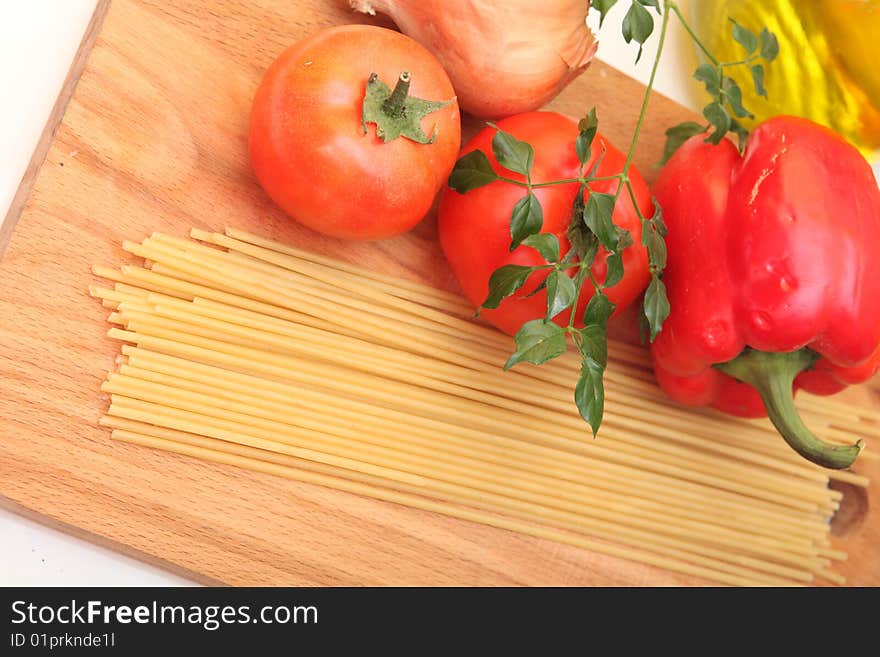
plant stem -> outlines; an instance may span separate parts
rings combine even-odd
[[[517,180],[501,176],[499,176],[498,180],[523,187],[532,188],[547,187],[562,184],[583,182],[583,179],[577,178],[563,179],[538,183],[531,183]]]
[[[621,173],[611,176],[602,177],[603,181],[616,179],[620,181],[614,196],[615,204],[625,186],[628,190],[639,218],[644,222],[645,219],[637,203],[628,172],[633,160],[641,129],[646,115],[647,109],[659,66],[659,62],[665,42],[669,21],[670,11],[674,11],[679,15],[677,6],[672,2],[668,2],[664,10],[659,40],[651,72],[633,135]],[[582,287],[587,276],[590,280],[596,293],[601,293],[601,288],[586,263],[581,262],[577,276],[575,300],[579,299]],[[573,329],[576,316],[577,300],[572,307],[568,326],[569,330]],[[579,181],[589,190],[589,183],[601,179],[597,177],[588,179],[582,177]]]
[[[402,114],[405,102],[410,89],[411,79],[411,74],[407,71],[402,71],[398,80],[391,94],[381,107],[388,115],[397,117]]]
[[[602,288],[601,287],[596,280],[590,268],[591,267],[585,267],[588,276],[593,286],[596,293],[601,293]]]
[[[644,121],[659,65],[660,59],[665,42],[670,14],[670,10],[678,13],[677,5],[673,2],[667,2],[663,15],[659,40],[654,60],[639,115],[621,175],[622,184],[618,186],[615,196],[615,204],[621,193],[624,185],[628,181],[628,172],[632,162],[642,126]]]
[[[539,183],[531,183],[531,186],[536,188],[539,187],[545,187],[560,184],[574,183],[578,182],[582,182],[582,178],[571,178],[569,179],[563,179],[555,181],[551,181]]]
[[[704,54],[711,63],[716,66],[720,65],[719,60],[715,57],[711,53],[697,36],[683,16],[677,4],[677,3],[668,0],[665,4],[664,19],[668,11],[674,12],[682,26],[688,33],[691,38]]]
[[[637,214],[638,218],[643,222],[648,220],[643,214],[638,204],[635,193],[634,189],[630,180],[627,180],[625,184],[629,195]]]
[[[748,64],[760,58],[760,53],[755,53],[747,58],[742,60],[732,62],[728,62],[720,63],[719,66],[721,68],[725,68]]]
[[[754,387],[760,395],[770,419],[787,443],[803,457],[823,467],[838,469],[849,467],[859,454],[863,446],[861,439],[852,445],[836,445],[823,442],[805,426],[794,405],[792,388],[795,377],[800,373],[813,367],[819,355],[806,348],[794,352],[774,353],[748,349],[732,360],[715,366],[719,370]]]

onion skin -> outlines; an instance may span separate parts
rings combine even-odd
[[[547,0],[541,2],[515,0],[349,0],[354,10],[372,15],[379,13],[389,16],[403,32],[421,43],[435,55],[449,74],[457,94],[460,107],[472,115],[483,118],[498,118],[538,109],[554,98],[565,86],[586,69],[596,52],[598,43],[585,21],[590,5],[589,0]]]

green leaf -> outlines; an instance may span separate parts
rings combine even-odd
[[[575,402],[580,414],[589,424],[595,438],[601,425],[604,409],[604,391],[603,376],[604,368],[591,358],[585,357],[582,360],[581,372],[574,392]]]
[[[588,180],[595,177],[598,169],[601,165],[607,153],[604,142],[601,143],[602,149],[599,155],[591,167],[587,175]]]
[[[585,262],[587,266],[591,266],[598,251],[599,242],[595,234],[586,227],[582,221],[580,222],[571,224],[566,234],[571,246],[561,261],[561,266],[567,266],[577,258]]]
[[[529,362],[537,365],[559,356],[566,351],[565,331],[555,323],[537,319],[525,323],[515,335],[516,350],[507,361],[504,366],[505,371],[520,362]]]
[[[750,67],[751,72],[754,85],[757,94],[766,98],[767,98],[767,92],[764,83],[764,68],[762,64],[757,64]]]
[[[513,172],[528,176],[532,167],[534,156],[534,151],[531,145],[518,139],[511,134],[499,129],[492,123],[488,124],[497,129],[492,141],[493,152],[496,159],[501,166]]]
[[[546,276],[533,290],[525,294],[522,298],[527,298],[531,297],[535,295],[546,288]]]
[[[573,207],[571,216],[572,220],[568,225],[575,225],[578,219],[582,217],[583,212],[585,205],[584,203],[585,187],[580,185],[573,202]]]
[[[616,249],[618,252],[622,252],[626,248],[630,246],[634,243],[631,233],[627,230],[620,227],[616,227],[618,235]]]
[[[530,192],[516,203],[511,214],[510,227],[511,240],[510,251],[518,247],[523,240],[540,232],[543,224],[543,211],[540,203],[535,194]]]
[[[596,134],[598,125],[598,121],[595,107],[590,110],[587,116],[579,121],[579,134],[576,140],[575,145],[576,152],[580,163],[582,167],[588,162],[591,156],[591,146]]]
[[[666,130],[666,143],[664,149],[663,157],[660,163],[662,165],[666,163],[678,149],[685,142],[692,137],[705,131],[705,127],[694,122],[687,121]]]
[[[717,145],[724,137],[731,127],[731,117],[725,108],[719,102],[713,102],[705,107],[703,111],[703,115],[716,130],[708,136],[705,141]]]
[[[661,235],[653,229],[650,222],[646,221],[643,225],[642,234],[642,243],[647,249],[649,261],[649,265],[652,271],[661,272],[666,267],[667,257],[667,251],[665,241]]]
[[[724,81],[724,86],[727,102],[735,115],[740,118],[747,117],[753,118],[755,116],[742,106],[742,93],[740,88],[736,82],[731,78],[725,76]]]
[[[734,40],[741,45],[747,52],[750,55],[756,51],[758,47],[758,37],[750,30],[741,25],[731,17],[729,19],[733,25],[732,32]]]
[[[642,54],[642,47],[652,33],[654,28],[654,21],[647,9],[637,2],[633,1],[622,22],[622,32],[624,39],[627,43],[634,41],[639,44],[639,50],[635,61],[638,62]]]
[[[647,345],[650,329],[649,323],[644,311],[644,307],[641,307],[638,313],[639,325],[639,341],[641,345]]]
[[[663,218],[663,210],[656,198],[652,196],[652,201],[654,209],[654,212],[651,217],[650,220],[654,227],[661,236],[665,238],[668,232],[667,227]]]
[[[480,307],[492,309],[497,308],[503,299],[513,294],[523,286],[534,268],[520,265],[505,265],[495,270],[490,277],[488,285],[489,289],[488,296]]]
[[[737,135],[738,142],[738,146],[740,153],[744,152],[747,141],[750,133],[737,120],[733,119],[731,123],[730,131]]]
[[[578,331],[580,339],[578,343],[579,349],[582,355],[588,357],[593,360],[604,369],[607,363],[607,338],[606,327],[596,324],[588,324]]]
[[[646,7],[651,7],[655,8],[658,14],[661,14],[661,8],[660,10],[659,0],[638,0],[640,4]]]
[[[557,315],[572,305],[575,299],[576,291],[576,287],[574,281],[565,273],[554,269],[546,278],[547,300],[547,307],[546,320],[549,321]]]
[[[594,234],[590,232],[589,237],[584,245],[584,249],[581,253],[581,260],[588,264],[586,265],[591,267],[598,252],[599,244],[598,238]]]
[[[583,322],[585,326],[594,325],[601,327],[604,331],[608,322],[616,307],[604,293],[596,292],[591,298],[586,307],[583,318]]]
[[[593,0],[591,7],[600,13],[600,30],[606,15],[610,10],[616,4],[618,0]]]
[[[448,185],[456,191],[463,194],[467,192],[497,181],[499,177],[495,172],[486,154],[479,150],[474,150],[460,158],[456,163],[448,179]]]
[[[598,238],[600,243],[611,252],[616,249],[619,236],[612,218],[615,201],[614,194],[592,192],[586,200],[583,217],[586,225]]]
[[[595,107],[592,107],[585,117],[580,119],[578,125],[579,132],[584,132],[590,129],[598,127],[597,111]]]
[[[653,341],[659,333],[665,320],[668,316],[670,311],[670,305],[667,296],[665,286],[662,281],[657,275],[653,275],[650,283],[645,293],[643,305],[643,310],[649,326],[650,340]]]
[[[588,132],[581,132],[576,139],[575,144],[576,152],[581,166],[583,166],[591,159],[591,145],[595,135],[595,129]]]
[[[721,81],[719,72],[717,68],[709,64],[701,64],[695,71],[693,76],[696,80],[705,84],[706,90],[711,96],[718,96],[721,86]]]
[[[452,103],[454,99],[443,101],[428,101],[407,95],[411,81],[410,73],[403,71],[393,91],[390,87],[379,79],[376,73],[371,74],[366,84],[366,91],[362,106],[362,126],[365,133],[367,123],[376,124],[376,135],[386,143],[400,137],[404,137],[421,144],[430,144],[436,139],[437,129],[435,125],[432,135],[428,137],[422,129],[421,122],[424,117]]]
[[[779,50],[779,46],[777,38],[775,34],[771,32],[765,27],[761,32],[759,37],[760,41],[760,56],[769,63],[777,57]]]
[[[562,258],[559,263],[561,269],[564,270],[576,266],[573,263],[578,254],[574,248],[570,248],[565,254]],[[597,241],[595,237],[596,236],[592,236],[593,241]],[[588,232],[587,230],[582,232]]]
[[[566,231],[566,236],[570,244],[570,248],[566,253],[562,260],[562,266],[566,266],[577,257],[582,257],[592,242],[597,242],[595,235],[587,228],[583,222],[584,202],[584,187],[580,185],[575,197],[572,208],[572,220],[568,223],[568,227]]]
[[[606,274],[605,279],[602,285],[603,289],[612,287],[622,280],[624,273],[624,269],[622,261],[622,252],[620,251],[614,253],[610,253],[606,259]]]
[[[523,245],[533,248],[549,263],[555,263],[559,260],[560,252],[560,247],[558,238],[554,234],[548,233],[541,233],[528,236],[522,242]]]

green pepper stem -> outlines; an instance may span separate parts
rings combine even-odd
[[[406,99],[409,92],[411,81],[411,74],[407,71],[402,71],[398,80],[391,94],[381,108],[389,115],[393,117],[398,117],[402,114]]]
[[[862,440],[857,441],[854,445],[831,445],[820,440],[804,425],[794,405],[792,388],[794,379],[799,373],[812,367],[818,356],[811,350],[804,348],[793,352],[773,353],[748,349],[733,360],[714,366],[719,370],[754,387],[759,393],[771,421],[788,444],[802,456],[812,462],[827,468],[844,469],[852,464],[862,449]]]

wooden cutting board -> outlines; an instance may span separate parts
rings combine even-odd
[[[85,41],[2,234],[10,239],[0,270],[0,504],[206,582],[259,585],[599,585],[698,584],[695,579],[549,542],[320,488],[116,443],[96,423],[109,401],[98,388],[119,347],[105,336],[107,311],[87,295],[91,265],[132,260],[119,246],[123,239],[140,239],[156,230],[184,236],[191,225],[216,230],[230,225],[453,290],[456,286],[440,254],[431,217],[405,237],[374,244],[341,243],[313,234],[281,216],[261,191],[249,170],[246,148],[249,103],[263,70],[288,44],[324,26],[348,22],[390,23],[350,13],[344,0],[161,0],[100,2]],[[550,107],[578,115],[597,104],[603,131],[618,144],[628,144],[643,90],[636,82],[597,62]],[[847,495],[848,535],[836,542],[852,555],[841,569],[854,584],[880,584],[880,513],[864,509],[878,500],[876,485],[870,498]],[[636,162],[649,179],[661,151],[664,128],[688,117],[688,111],[655,95]]]

